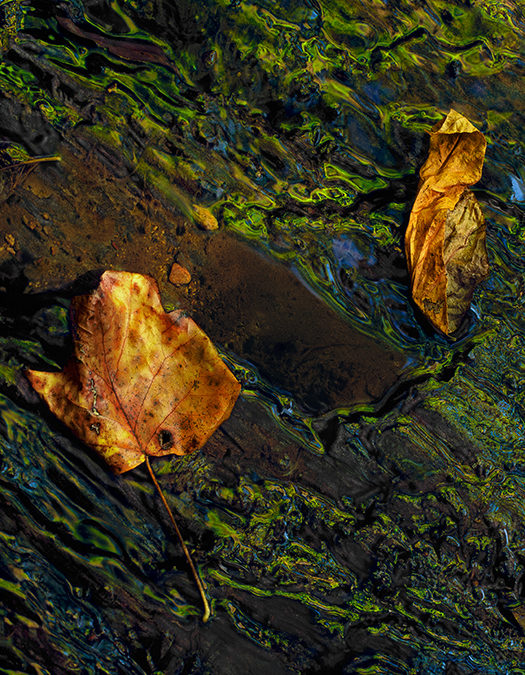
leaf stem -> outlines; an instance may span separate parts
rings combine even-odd
[[[151,467],[148,455],[145,455],[146,464],[152,480],[160,496],[164,506],[169,516],[188,563],[203,602],[204,610],[202,619],[204,623],[210,618],[210,609],[208,601],[205,594],[204,587],[189,551],[184,541],[171,509]]]

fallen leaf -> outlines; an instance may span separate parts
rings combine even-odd
[[[169,281],[176,286],[189,284],[191,281],[191,275],[189,271],[184,267],[178,263],[174,263],[171,268],[169,275]]]
[[[103,274],[98,288],[91,295],[75,297],[71,309],[75,347],[74,356],[60,373],[27,371],[32,385],[46,401],[50,409],[82,440],[100,454],[117,473],[127,472],[143,462],[147,456],[184,455],[199,449],[223,421],[229,416],[240,390],[240,385],[223,362],[209,339],[193,321],[180,312],[166,314],[161,304],[157,285],[151,277],[124,272],[108,271]]]
[[[117,473],[128,471],[145,461],[151,477],[167,511],[188,562],[204,605],[203,622],[209,618],[210,610],[202,582],[164,494],[152,470],[148,457],[172,454],[184,455],[199,449],[220,424],[229,416],[240,390],[240,385],[222,361],[210,340],[198,326],[181,312],[166,314],[161,304],[157,285],[152,278],[138,274],[110,271],[103,273],[98,288],[92,294],[75,298],[71,307],[75,349],[74,355],[62,371],[57,373],[26,371],[30,382],[55,414],[82,440],[98,452]]]
[[[431,132],[429,155],[420,172],[419,190],[413,207],[405,237],[405,247],[414,301],[434,326],[446,335],[457,329],[469,307],[475,287],[488,276],[489,270],[486,248],[484,218],[477,200],[468,187],[480,180],[486,147],[485,137],[463,116],[452,109],[444,120],[436,125]]]

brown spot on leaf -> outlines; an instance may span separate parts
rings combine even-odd
[[[163,450],[167,450],[173,447],[174,442],[172,433],[168,430],[161,430],[158,436],[159,444]]]

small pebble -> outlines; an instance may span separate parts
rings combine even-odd
[[[176,286],[189,284],[191,280],[191,275],[189,271],[184,267],[177,263],[174,263],[171,268],[169,276],[169,281]]]
[[[37,223],[24,214],[21,218],[23,224],[31,230],[39,229]]]
[[[214,230],[218,229],[218,221],[209,209],[195,204],[193,206],[194,214],[196,221],[200,227],[206,230]]]

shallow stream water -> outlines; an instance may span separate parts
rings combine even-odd
[[[222,231],[205,235],[245,243],[300,281],[312,298],[301,337],[312,336],[319,301],[353,334],[390,365],[372,377],[361,362],[308,347],[294,356],[292,340],[256,333],[247,320],[228,333],[227,311],[197,310],[244,389],[231,418],[200,453],[157,461],[155,467],[195,557],[214,610],[210,623],[201,624],[199,600],[145,470],[117,477],[44,409],[24,381],[23,369],[62,366],[72,345],[67,314],[75,280],[98,268],[134,266],[155,275],[158,254],[145,251],[129,262],[126,246],[142,235],[129,226],[110,244],[82,240],[86,223],[60,224],[56,198],[43,179],[62,169],[40,166],[27,183],[2,185],[3,237],[13,233],[0,250],[0,665],[1,673],[215,674],[300,673],[519,673],[524,671],[525,459],[525,264],[523,102],[523,7],[512,0],[425,1],[277,0],[271,2],[227,0],[72,0],[60,2],[1,2],[0,127],[4,145],[34,157],[53,156],[69,143],[99,148],[110,178],[141,207],[140,194],[151,192],[196,230],[196,202],[214,214]],[[426,132],[452,107],[463,113],[486,135],[488,146],[482,181],[473,188],[486,217],[491,276],[476,292],[470,313],[454,340],[434,334],[411,304],[402,239],[428,145]],[[103,229],[108,209],[96,192],[88,206]],[[292,306],[268,276],[277,316]],[[177,249],[172,222],[150,236]],[[20,204],[33,211],[34,227],[15,217]],[[60,191],[69,181],[64,154]],[[341,358],[347,380],[334,376]],[[363,387],[350,387],[352,367]],[[164,290],[167,310],[178,303]],[[224,279],[233,278],[233,266],[225,265]],[[84,250],[72,255],[76,237]]]

